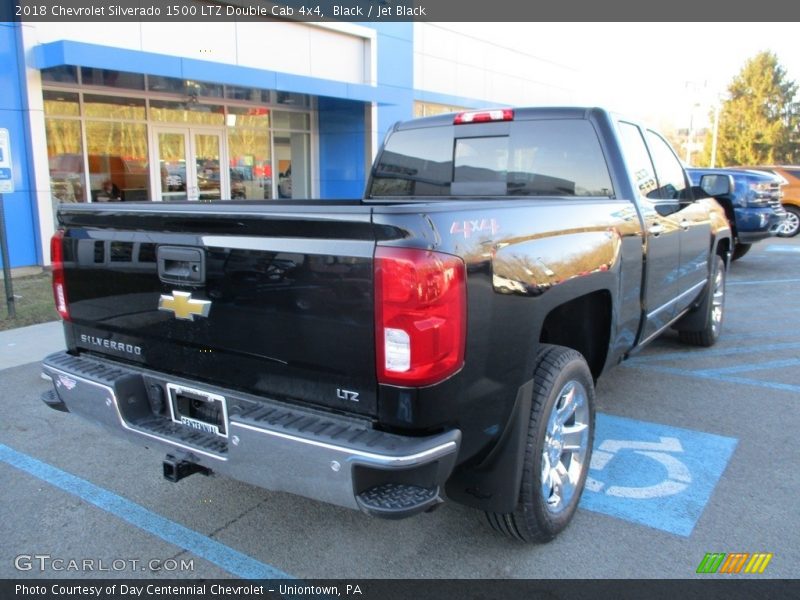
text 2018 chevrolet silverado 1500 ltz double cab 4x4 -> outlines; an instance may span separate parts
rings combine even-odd
[[[344,201],[65,205],[58,209],[59,230],[52,239],[53,295],[63,318],[68,350],[45,358],[43,368],[55,385],[43,400],[166,454],[163,473],[173,481],[197,471],[213,471],[266,488],[297,494],[387,518],[401,518],[432,509],[446,497],[484,511],[494,529],[526,541],[551,539],[570,522],[583,488],[592,451],[595,379],[672,325],[689,344],[712,345],[720,334],[731,233],[722,208],[711,198],[700,199],[670,146],[656,133],[598,108],[488,110],[414,120],[394,126],[376,158],[364,199]],[[723,194],[731,189],[728,176],[703,181],[707,191]]]

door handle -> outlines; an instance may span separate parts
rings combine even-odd
[[[680,223],[680,227],[685,231],[689,229],[691,224],[687,219],[683,219]]]
[[[157,251],[158,274],[161,281],[168,284],[198,285],[205,283],[206,274],[205,257],[204,251],[199,248],[172,246],[158,246]]]
[[[648,229],[649,233],[655,237],[657,237],[664,233],[665,229],[660,223],[655,223],[650,225]]]

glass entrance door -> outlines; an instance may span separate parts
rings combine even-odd
[[[223,140],[221,131],[189,128],[155,128],[155,150],[159,172],[156,177],[156,196],[163,201],[197,201],[210,202],[229,197],[227,180],[223,176]]]
[[[194,169],[197,179],[197,194],[200,201],[207,202],[216,201],[224,198],[231,198],[227,193],[223,197],[222,162],[221,152],[222,148],[222,137],[221,133],[205,132],[192,132],[190,134],[192,145],[192,156],[194,163]]]

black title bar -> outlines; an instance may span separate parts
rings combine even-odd
[[[771,21],[779,14],[784,21],[800,21],[800,3],[786,3],[782,0],[762,0],[758,3],[723,3],[718,0],[671,0],[667,2],[648,2],[640,0],[574,0],[567,2],[548,0],[288,0],[274,2],[263,0],[1,0],[0,5],[0,21],[34,22],[39,21],[70,22],[115,22],[136,21],[175,22],[198,21],[217,22],[270,20],[366,22],[419,21],[487,22],[552,21],[705,21],[724,22],[747,21]],[[680,39],[680,32],[676,29],[676,37],[662,43],[691,43]]]

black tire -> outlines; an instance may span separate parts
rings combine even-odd
[[[725,289],[726,274],[724,260],[716,254],[711,275],[703,300],[696,310],[704,315],[702,329],[696,330],[679,330],[679,339],[685,343],[698,346],[709,347],[715,344],[721,333],[724,311]]]
[[[519,499],[514,513],[486,513],[489,523],[496,531],[525,542],[545,542],[551,540],[569,524],[577,508],[585,483],[591,458],[595,419],[593,378],[585,360],[577,351],[560,346],[542,345],[537,355],[534,373],[534,387]],[[547,482],[550,493],[546,493],[543,470],[550,472],[554,470],[552,457],[557,455],[556,463],[566,468],[567,478],[558,480],[561,486]],[[571,450],[576,444],[581,448],[577,451]],[[566,409],[559,418],[559,408]],[[567,398],[571,395],[572,406]]]
[[[752,244],[737,243],[734,246],[731,258],[732,261],[735,261],[741,258],[748,253],[752,246]]]
[[[796,236],[800,231],[800,208],[792,205],[782,205],[788,214],[777,235],[780,237],[785,237],[787,238]]]

